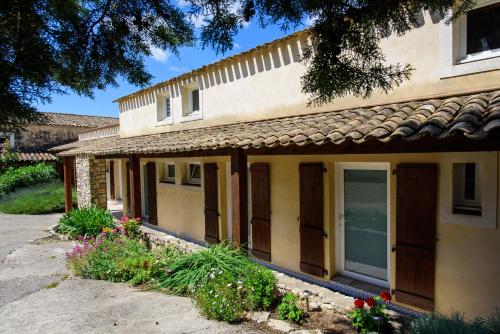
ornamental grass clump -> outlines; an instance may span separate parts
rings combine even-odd
[[[192,295],[201,313],[208,318],[230,322],[239,321],[245,311],[270,309],[275,303],[277,294],[276,279],[271,271],[252,261],[239,249],[228,243],[214,244],[203,250],[182,256],[168,266],[168,273],[163,280],[158,280],[158,286],[165,288],[174,293],[185,295]]]
[[[461,313],[453,313],[449,316],[447,316],[435,313],[424,316],[414,320],[411,324],[411,333],[416,334],[487,334],[500,333],[500,313],[498,310],[495,314],[489,317],[479,317],[466,321]]]
[[[72,210],[64,214],[59,221],[55,229],[59,233],[65,234],[74,239],[79,236],[88,237],[97,236],[101,233],[103,229],[107,228],[111,229],[116,227],[110,212],[105,209],[93,206],[91,207]]]
[[[233,247],[232,243],[223,243],[212,245],[207,248],[200,251],[194,252],[180,258],[169,266],[170,274],[167,278],[158,282],[159,286],[167,289],[173,293],[182,295],[190,293],[192,287],[199,286],[207,282],[213,272],[218,272],[223,273],[231,279],[235,281],[244,276],[254,264],[240,249]]]

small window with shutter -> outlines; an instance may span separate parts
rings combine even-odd
[[[453,166],[453,214],[465,214],[481,216],[482,212],[481,193],[481,173],[480,164],[476,163],[455,163]]]
[[[166,162],[163,167],[162,182],[164,183],[168,183],[175,184],[176,169],[175,164],[176,163],[170,162]]]

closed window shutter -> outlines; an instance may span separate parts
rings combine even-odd
[[[324,268],[324,216],[323,167],[322,163],[304,163],[299,166],[300,178],[300,250],[301,258],[300,267],[301,271],[317,276],[323,277],[326,272]]]
[[[271,261],[271,223],[270,210],[269,165],[266,163],[253,163],[250,168],[251,174],[251,201],[252,217],[251,221],[252,227],[252,254],[256,257],[267,261]]]
[[[400,302],[418,307],[427,310],[433,310],[434,306],[435,252],[437,205],[437,164],[399,164],[397,168],[397,212],[396,235],[396,300]]]
[[[206,163],[204,166],[204,184],[205,206],[205,240],[210,243],[219,243],[219,232],[218,193],[217,170],[217,163]]]

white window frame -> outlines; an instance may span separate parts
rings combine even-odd
[[[176,177],[177,171],[176,164],[173,162],[164,162],[164,172],[162,176],[162,182],[165,183],[175,184],[176,182]],[[169,173],[169,166],[174,166],[174,176],[170,176]]]
[[[186,165],[186,170],[185,185],[197,186],[201,186],[202,171],[201,164],[202,163],[196,162],[188,162]],[[191,174],[190,176],[191,169],[191,165],[196,165],[199,167],[200,171],[200,177],[199,179],[191,177],[193,176]]]
[[[482,171],[481,164],[477,162],[468,162],[475,164],[475,194],[476,198],[472,200],[465,199],[464,189],[465,185],[465,169],[462,175],[456,175],[457,170],[454,168],[458,165],[461,165],[463,169],[467,163],[453,163],[453,175],[452,192],[453,199],[452,203],[453,207],[453,214],[473,215],[480,216],[482,215],[482,199],[481,195],[482,191]],[[459,176],[461,180],[457,180]]]
[[[168,93],[163,93],[161,94],[157,94],[156,97],[156,125],[159,126],[171,124],[173,124],[173,100],[170,94]],[[167,116],[166,108],[167,104],[165,100],[170,99],[170,116]],[[160,115],[164,115],[163,119],[162,117],[161,119]]]
[[[200,85],[196,82],[191,84],[187,85],[182,88],[182,106],[183,106],[181,122],[185,122],[197,120],[201,120],[203,117],[203,91]],[[196,90],[200,91],[199,92],[199,110],[195,111],[192,110],[193,108],[192,92]]]
[[[344,276],[359,280],[365,282],[383,287],[390,287],[391,275],[391,236],[390,232],[391,226],[391,187],[390,183],[391,179],[391,172],[390,163],[386,162],[337,162],[335,165],[335,186],[336,212],[339,213],[335,215],[336,225],[336,272]],[[343,172],[345,169],[368,170],[385,170],[387,174],[387,250],[387,280],[384,280],[345,270],[345,244],[344,217],[340,215],[344,210],[344,191]]]
[[[456,63],[465,63],[500,56],[500,49],[490,50],[485,51],[467,55],[467,14],[461,16],[457,19],[455,23],[456,27],[454,30],[455,35],[454,36],[456,43]],[[476,6],[472,10],[498,3],[498,0],[484,0],[482,1],[478,1]]]
[[[4,137],[9,140],[9,145],[11,149],[14,149],[15,147],[15,135],[12,133],[0,133],[1,136]],[[3,145],[3,140],[1,143],[0,141],[0,145]]]
[[[466,38],[467,18],[466,14],[462,15],[449,25],[444,22],[452,15],[450,13],[446,18],[440,22],[440,60],[441,78],[445,78],[493,70],[500,68],[500,50],[491,50],[469,55],[466,54]],[[494,4],[500,2],[499,0],[478,0],[476,4],[472,9],[475,9]]]

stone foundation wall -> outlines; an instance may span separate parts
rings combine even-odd
[[[107,207],[106,182],[106,165],[104,159],[95,159],[95,157],[91,155],[78,155],[76,158],[76,172],[77,188],[78,206],[79,208],[88,207],[93,205],[105,208]]]

